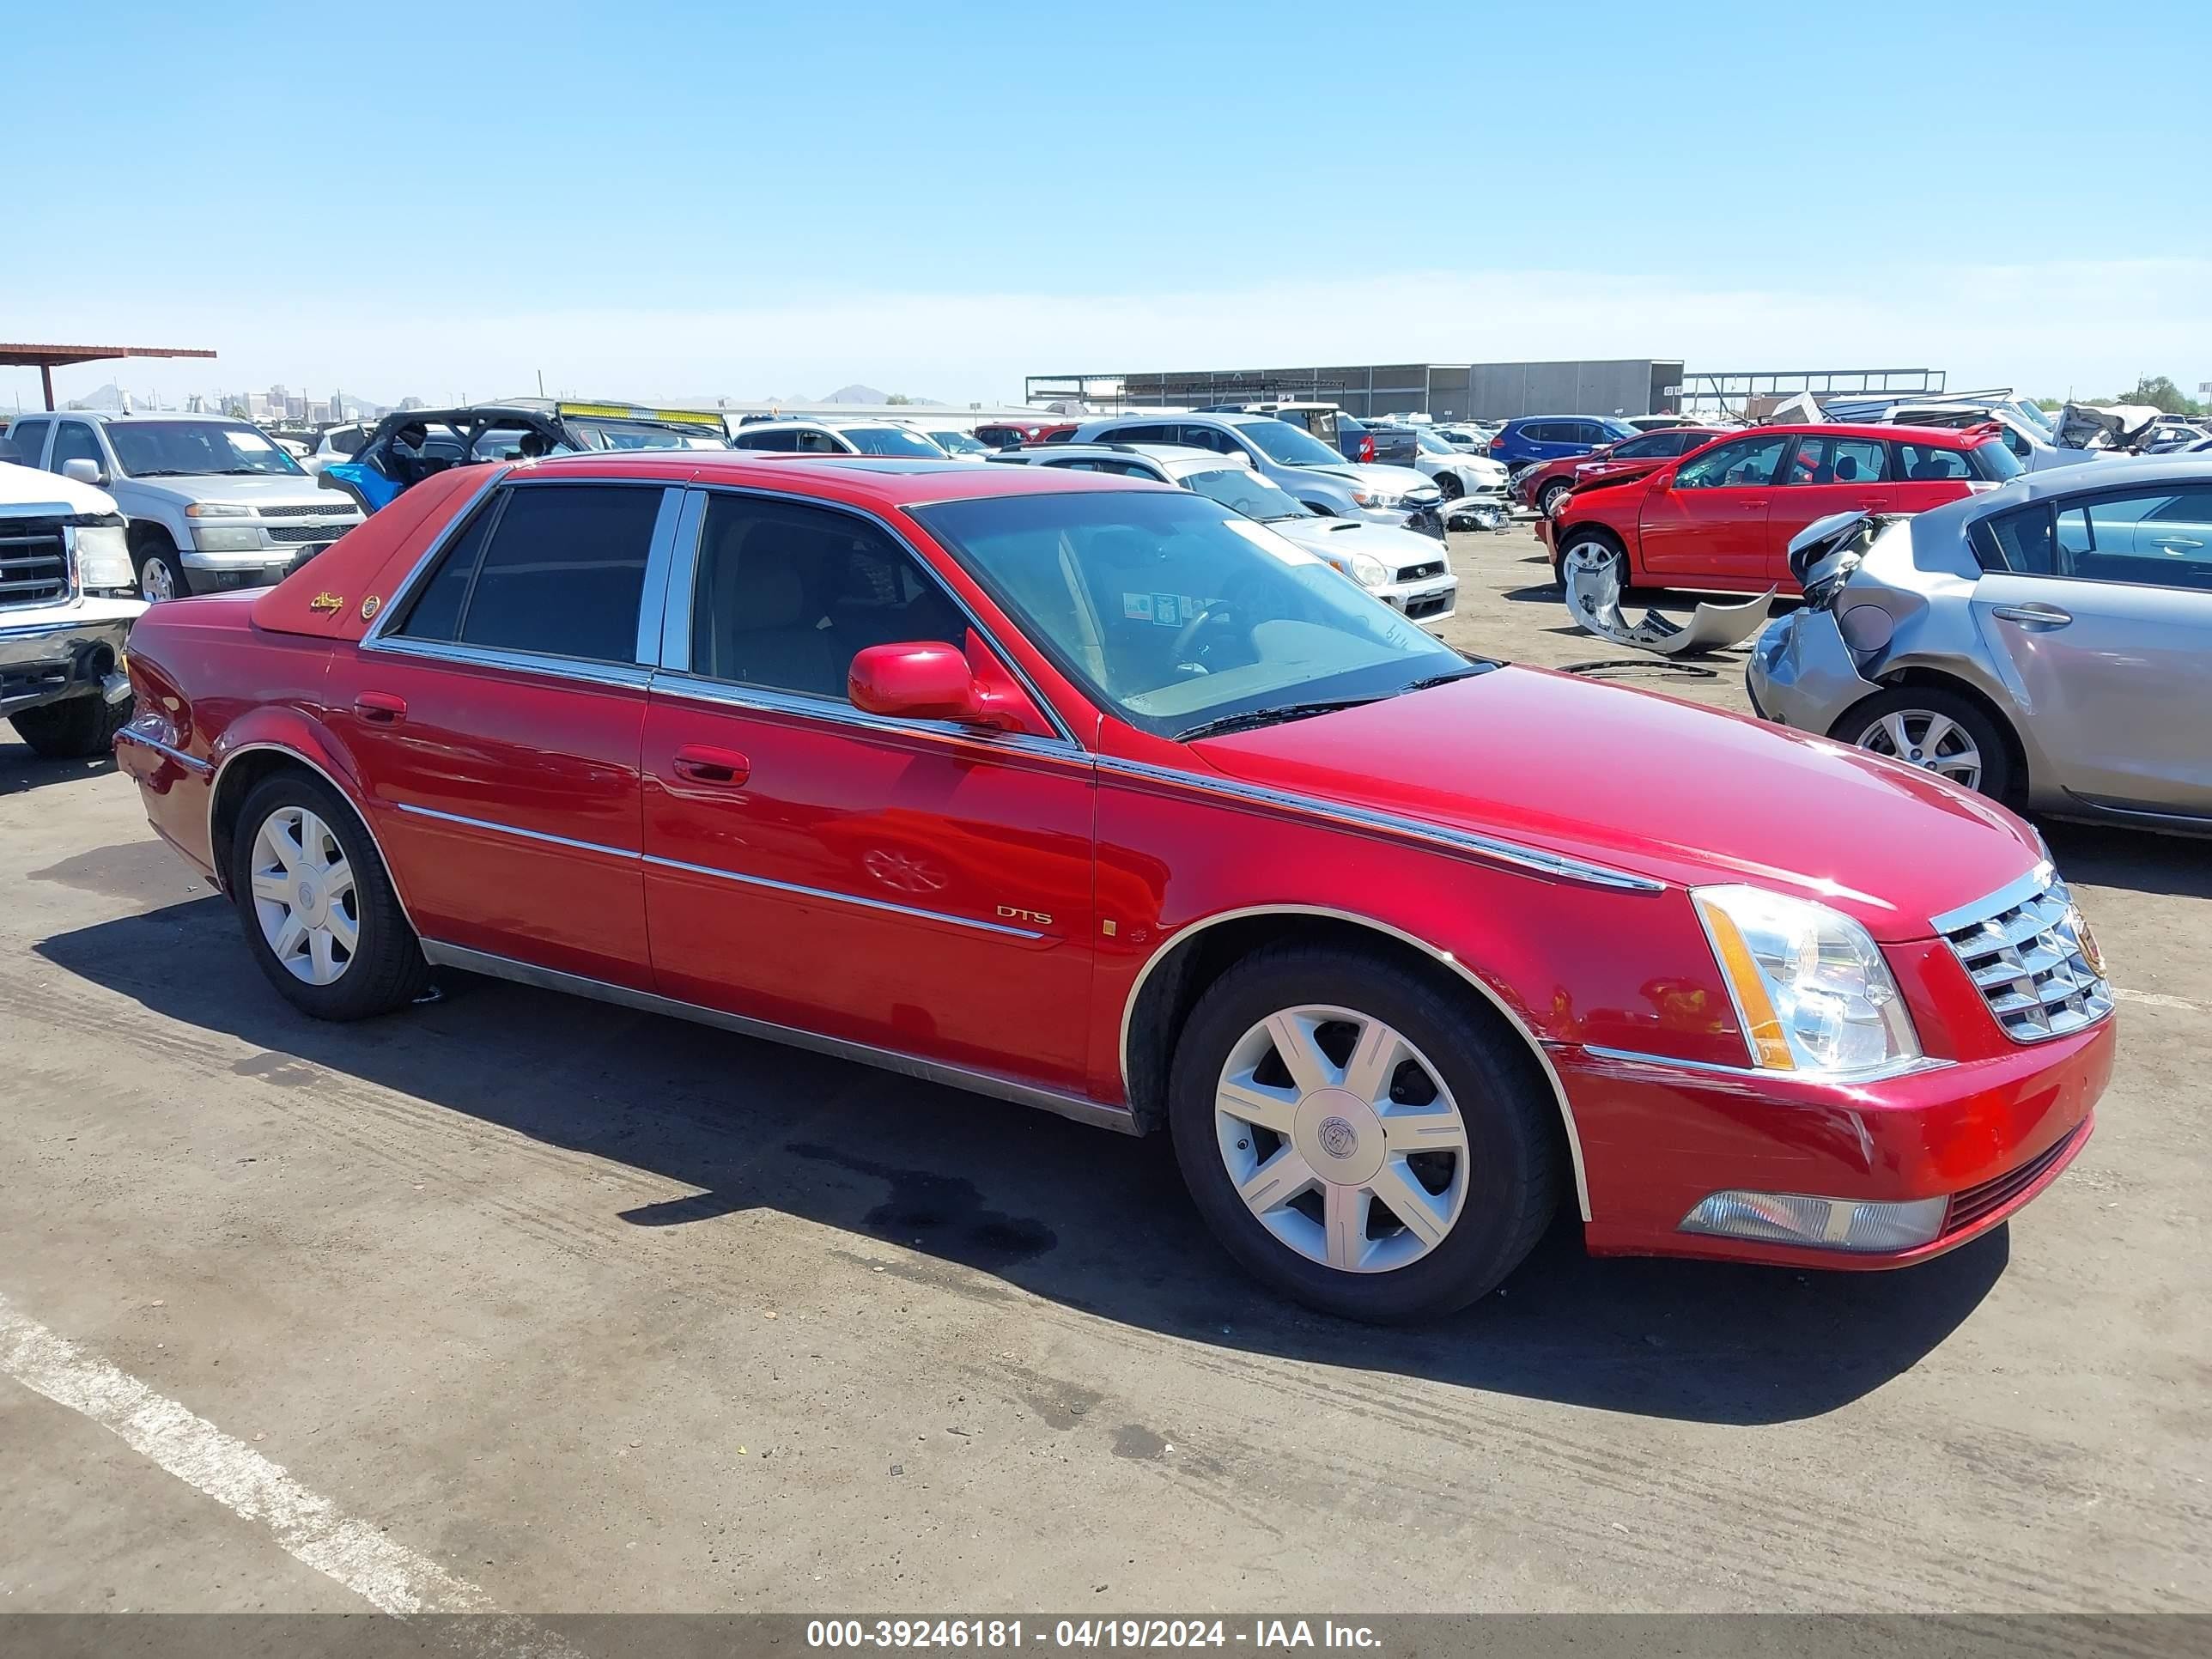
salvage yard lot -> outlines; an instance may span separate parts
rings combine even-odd
[[[646,1015],[449,974],[441,1004],[358,1027],[318,1025],[293,1012],[256,972],[229,912],[150,833],[130,784],[106,764],[42,763],[0,734],[0,1369],[21,1380],[114,1368],[203,1421],[122,1440],[98,1388],[73,1405],[0,1377],[0,1609],[357,1609],[380,1593],[518,1610],[1164,1609],[2212,1608],[2212,1405],[2203,1079],[2212,1067],[2212,867],[2205,844],[2051,824],[2045,830],[2099,933],[2122,998],[2118,1070],[2081,1159],[2014,1224],[1917,1271],[1856,1276],[1588,1258],[1561,1226],[1498,1296],[1432,1328],[1388,1333],[1334,1323],[1256,1293],[1202,1233],[1162,1141],[1131,1142],[1005,1105]],[[1562,667],[1625,654],[1571,628],[1534,539],[1457,535],[1458,646]],[[316,1524],[245,1496],[266,1460],[388,1547],[381,1569],[312,1547]],[[1741,712],[1740,658],[1705,678],[1648,659],[1601,674]]]

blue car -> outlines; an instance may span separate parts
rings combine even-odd
[[[1585,454],[1596,447],[1637,437],[1639,432],[1623,422],[1607,417],[1578,416],[1523,416],[1509,421],[1489,443],[1489,456],[1512,469],[1574,455]]]

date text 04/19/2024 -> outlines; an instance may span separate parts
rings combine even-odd
[[[811,1620],[805,1632],[809,1648],[916,1650],[1018,1650],[1027,1647],[1060,1650],[1243,1648],[1255,1651],[1289,1651],[1302,1649],[1376,1650],[1380,1640],[1369,1626],[1301,1619],[1249,1619],[1090,1618],[1057,1620],[901,1619]]]

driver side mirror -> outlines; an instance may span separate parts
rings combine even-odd
[[[1675,483],[1676,469],[1668,468],[1655,474],[1649,487],[1651,493],[1664,494],[1672,489]]]
[[[865,713],[897,719],[947,721],[1042,737],[1057,735],[1021,685],[971,630],[967,653],[945,641],[910,642],[866,647],[854,655],[848,672],[848,696],[853,706]]]
[[[72,458],[64,461],[60,475],[72,481],[88,485],[103,485],[106,481],[95,461],[84,458]]]

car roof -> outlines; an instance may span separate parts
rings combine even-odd
[[[1279,423],[1273,416],[1238,411],[1214,412],[1132,410],[1114,416],[1090,418],[1082,422],[1083,426],[1102,426],[1129,422],[1156,422],[1170,423],[1195,422],[1247,427],[1266,422]]]
[[[124,411],[64,409],[49,411],[35,411],[41,416],[70,416],[111,423],[128,423],[143,421],[162,421],[187,420],[216,422],[246,426],[255,424],[236,416],[212,412],[194,413],[182,410]]]
[[[1160,489],[1168,487],[1145,480],[1071,469],[1009,465],[984,460],[793,455],[748,450],[613,451],[556,458],[517,465],[517,473],[533,477],[617,478],[762,489],[816,495],[825,501],[878,509],[893,509],[945,501],[1030,494],[1079,493],[1104,489]]]
[[[1249,460],[1241,454],[1231,456],[1199,447],[1162,443],[1121,443],[1067,442],[1023,447],[1021,450],[1000,453],[1001,459],[1035,457],[1041,465],[1062,457],[1099,459],[1134,458],[1147,460],[1171,469],[1250,471]]]

